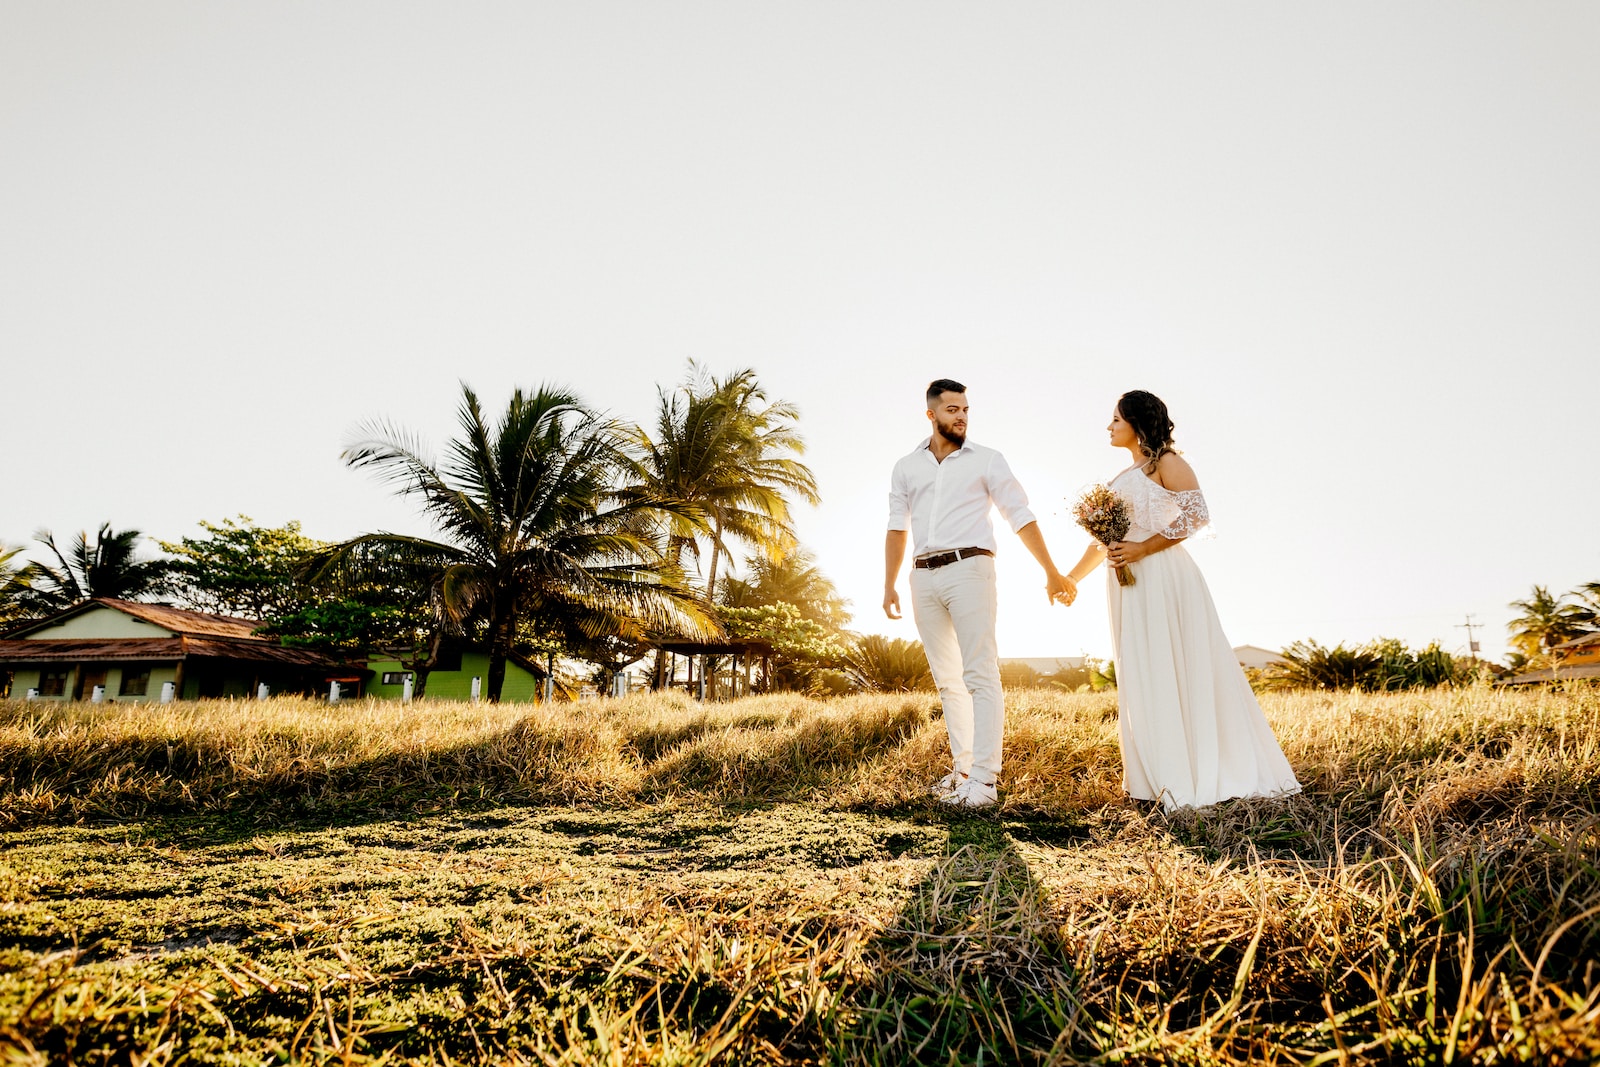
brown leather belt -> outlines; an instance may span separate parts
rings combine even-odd
[[[915,559],[913,563],[914,568],[921,569],[937,569],[967,558],[978,556],[991,556],[995,554],[990,550],[978,547],[969,547]]]

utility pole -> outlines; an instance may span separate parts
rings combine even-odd
[[[1465,616],[1466,622],[1462,624],[1456,624],[1456,628],[1465,628],[1467,632],[1470,658],[1476,663],[1480,649],[1479,642],[1474,638],[1473,631],[1478,628],[1483,628],[1485,624],[1475,624],[1473,613],[1469,613]]]

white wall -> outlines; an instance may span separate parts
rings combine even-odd
[[[173,632],[137,619],[111,608],[100,607],[25,635],[25,639],[36,640],[113,638],[169,638],[175,636]]]

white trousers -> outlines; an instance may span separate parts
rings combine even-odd
[[[995,633],[997,604],[994,558],[978,555],[935,569],[911,569],[910,584],[914,619],[941,699],[954,769],[986,783],[995,782],[1001,770],[1004,709]]]

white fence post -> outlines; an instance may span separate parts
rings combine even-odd
[[[25,701],[32,701],[37,699],[40,691],[36,688],[30,688],[26,690]]]
[[[340,686],[337,680],[330,681],[330,686],[328,699],[330,703],[338,703],[340,699]]]
[[[265,700],[269,698],[270,692],[269,686],[264,682],[258,684],[256,696],[256,700]]]
[[[166,681],[162,683],[160,698],[160,704],[168,704],[174,701],[175,693],[175,685],[173,681]]]
[[[475,676],[471,679],[470,700],[474,705],[480,701],[481,689],[481,677]]]
[[[409,703],[413,700],[414,686],[414,675],[408,672],[404,675],[401,694],[402,703]]]
[[[104,701],[105,689],[104,685],[95,685],[91,692],[91,703],[100,703]]]

